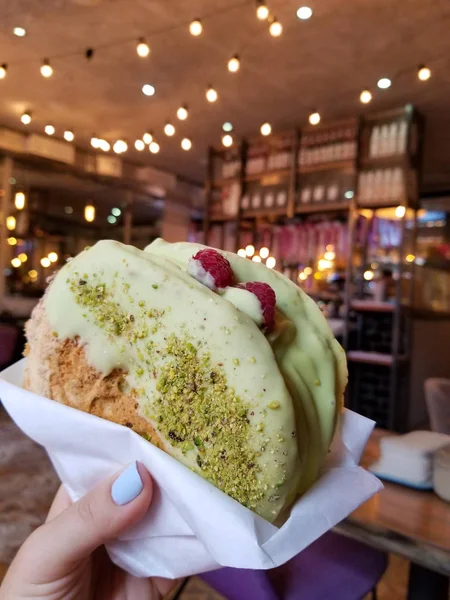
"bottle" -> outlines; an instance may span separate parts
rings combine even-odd
[[[397,140],[397,150],[396,150],[398,154],[405,154],[406,152],[407,136],[407,130],[408,126],[406,122],[407,121],[401,121],[399,126],[399,130]]]
[[[389,154],[389,127],[386,123],[384,126],[383,124],[381,128],[380,139],[380,148],[379,155],[382,156]]]
[[[371,133],[370,140],[369,157],[375,157],[379,156],[380,152],[380,130],[379,126],[373,126]]]
[[[397,150],[398,127],[398,125],[396,122],[392,122],[389,128],[388,150],[387,154],[392,155],[396,154]]]

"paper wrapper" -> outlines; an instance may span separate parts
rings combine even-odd
[[[283,564],[301,551],[381,489],[378,479],[357,465],[375,423],[346,409],[321,476],[311,489],[296,501],[284,526],[278,528],[247,509],[174,459],[127,428],[25,391],[21,386],[24,363],[24,359],[2,373],[0,381],[0,398],[14,421],[26,434],[46,449],[59,476],[75,502],[99,482],[137,459],[144,463],[157,485],[154,499],[145,518],[120,538],[106,547],[113,562],[138,577],[155,576],[175,578],[212,570],[222,566],[252,569],[269,569]]]

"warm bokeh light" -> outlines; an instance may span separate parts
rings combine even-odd
[[[310,266],[304,268],[304,272],[307,276],[308,275],[312,274],[313,270]]]
[[[92,205],[86,205],[84,209],[84,217],[87,222],[92,222],[95,220],[95,216],[96,212],[95,207]]]
[[[222,126],[222,130],[229,133],[230,132],[233,130],[233,126],[231,122],[224,122]]]
[[[119,154],[123,153],[127,151],[128,147],[127,143],[123,140],[118,140],[114,143],[113,147],[113,151],[118,154]]]
[[[266,247],[262,247],[259,252],[259,256],[260,255],[262,259],[266,259],[269,255],[270,253],[268,248]]]
[[[170,123],[166,123],[165,127],[164,128],[164,132],[167,136],[172,137],[175,133],[175,127]]]
[[[366,281],[370,281],[373,280],[374,276],[374,274],[372,270],[366,270],[363,276]]]
[[[157,154],[160,150],[160,146],[156,141],[152,141],[149,146],[149,149],[152,154]]]
[[[380,89],[388,89],[391,85],[392,81],[388,78],[382,78],[378,80],[377,85]]]
[[[333,251],[328,251],[324,254],[324,258],[329,261],[333,261],[335,258],[335,252]]]
[[[211,86],[207,89],[206,94],[206,99],[209,101],[207,102],[214,103],[218,98],[218,94],[216,90],[212,87]]]
[[[188,151],[191,149],[192,145],[192,143],[190,139],[188,138],[183,138],[181,142],[181,148],[186,151]]]
[[[274,257],[270,256],[269,256],[266,261],[266,266],[270,269],[274,268],[276,265],[276,260]]]
[[[331,261],[324,258],[318,261],[318,267],[319,271],[323,271],[331,268],[332,266],[332,265]]]
[[[17,243],[17,239],[14,237],[9,237],[7,240],[8,244],[12,246],[16,245]]]
[[[297,11],[297,17],[302,20],[307,20],[312,17],[313,12],[311,8],[307,6],[301,6]]]
[[[16,192],[14,202],[15,206],[17,210],[23,210],[25,206],[26,202],[26,197],[24,193],[22,192]]]
[[[233,143],[233,138],[231,135],[227,134],[222,137],[222,144],[226,147],[230,147]]]
[[[365,104],[369,103],[372,99],[372,93],[368,90],[363,90],[360,95],[360,101]]]
[[[44,129],[45,133],[50,136],[54,134],[55,133],[55,129],[53,125],[46,125]]]
[[[238,71],[240,67],[240,61],[238,57],[239,56],[234,56],[228,60],[228,70],[233,73]]]
[[[25,28],[18,26],[17,26],[13,28],[13,34],[18,37],[25,37],[26,33],[27,33]]]
[[[50,64],[48,60],[45,60],[40,69],[41,75],[46,78],[47,78],[51,77],[53,73],[53,69]]]
[[[12,231],[15,229],[16,225],[16,220],[14,216],[8,216],[6,219],[6,226],[8,230]]]
[[[414,262],[415,258],[415,255],[411,254],[408,254],[406,257],[406,261],[410,263]]]
[[[103,139],[100,139],[99,142],[99,146],[98,146],[102,151],[107,152],[111,149],[110,143]]]
[[[21,122],[26,125],[30,124],[31,122],[31,114],[27,112],[26,112],[21,115]]]
[[[73,142],[75,137],[73,132],[69,130],[65,130],[63,135],[65,140],[68,142]]]
[[[53,263],[57,262],[58,258],[58,254],[57,253],[53,251],[48,254],[48,257],[52,263]]]
[[[254,255],[255,251],[255,247],[251,244],[250,244],[246,246],[245,250],[246,256],[251,257]]]
[[[271,134],[272,129],[270,124],[266,122],[267,123],[262,124],[260,130],[260,131],[263,136],[267,136]]]
[[[28,257],[26,253],[20,253],[18,256],[18,257],[21,262],[21,263],[25,263],[28,259]]]
[[[136,150],[140,151],[144,150],[145,146],[145,144],[143,140],[139,139],[137,139],[134,145]]]
[[[44,257],[40,260],[40,264],[45,268],[49,267],[51,264],[51,262],[49,258],[48,257]]]
[[[101,148],[100,147],[100,139],[96,137],[92,137],[90,141],[91,146],[95,149]]]
[[[240,248],[237,253],[240,257],[246,258],[247,255],[245,249],[241,248]]]
[[[314,112],[309,115],[309,123],[312,125],[316,125],[320,122],[321,118],[319,113],[318,112]]]
[[[304,271],[299,273],[298,278],[301,281],[303,281],[307,279],[308,276]]]
[[[417,73],[419,80],[424,81],[428,80],[431,76],[431,71],[428,67],[424,66],[420,66]]]
[[[35,270],[33,269],[29,271],[28,274],[32,280],[37,278],[38,276],[38,272]]]
[[[138,56],[143,58],[147,57],[150,53],[150,48],[146,42],[144,38],[140,38],[136,47],[136,49]]]
[[[253,263],[254,262],[261,263],[261,259],[260,256],[256,255],[255,254],[252,258]]]
[[[195,19],[197,20],[192,21],[189,26],[189,31],[192,36],[196,37],[202,34],[203,28],[201,21],[199,19]]]
[[[259,0],[256,12],[258,20],[265,20],[268,18],[269,14],[269,10],[265,3],[266,2],[260,1]]]
[[[153,137],[151,133],[147,132],[145,134],[144,132],[143,138],[142,138],[145,144],[149,145],[153,141]]]
[[[11,265],[16,268],[18,268],[20,267],[22,263],[20,259],[17,257],[16,257],[11,260]]]
[[[271,23],[269,27],[269,31],[272,37],[277,37],[281,36],[283,29],[282,24],[275,19],[271,22]]]
[[[319,280],[323,279],[322,278],[322,274],[319,272],[315,272],[314,275],[314,279]]]
[[[406,212],[406,208],[403,206],[397,206],[395,210],[395,216],[398,218],[402,218],[405,216]]]
[[[5,63],[0,66],[0,80],[5,78],[7,74],[7,68],[8,68],[6,64]]]
[[[153,85],[149,84],[146,84],[142,86],[142,91],[144,95],[149,96],[153,96],[155,93],[155,88]]]
[[[183,121],[187,119],[188,117],[188,110],[186,106],[181,106],[177,111],[177,117],[178,119]]]

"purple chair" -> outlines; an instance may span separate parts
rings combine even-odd
[[[388,566],[386,554],[363,544],[332,532],[328,532],[283,566],[267,571],[242,570],[226,568],[200,575],[202,579],[229,600],[360,600],[371,591],[376,600],[376,586]]]

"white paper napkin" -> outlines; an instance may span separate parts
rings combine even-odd
[[[136,459],[145,464],[157,485],[155,497],[145,519],[118,540],[108,545],[107,550],[115,563],[136,576],[161,576],[171,578],[186,576],[224,566],[255,569],[266,569],[281,565],[297,554],[380,490],[382,486],[378,479],[357,465],[374,423],[350,411],[345,411],[321,477],[295,504],[288,519],[281,528],[277,528],[241,505],[180,463],[127,428],[68,407],[26,391],[21,386],[25,358],[0,374],[0,399],[16,424],[30,437],[46,449],[59,476],[75,502],[100,481]]]

